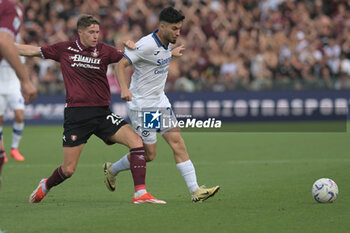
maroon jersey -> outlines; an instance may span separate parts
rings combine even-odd
[[[0,31],[5,31],[12,35],[14,37],[14,41],[19,31],[23,21],[23,10],[21,6],[10,0],[0,0]],[[2,60],[2,56],[0,54],[0,61]]]
[[[41,50],[42,57],[46,59],[52,59],[61,63],[61,68],[65,86],[66,88],[66,101],[67,107],[105,106],[110,106],[110,89],[106,74],[108,65],[119,61],[123,56],[122,52],[111,46],[99,42],[95,48],[86,48],[78,39],[75,41],[62,42],[40,48]]]

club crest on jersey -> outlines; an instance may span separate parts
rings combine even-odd
[[[91,53],[92,56],[96,58],[97,56],[98,58],[99,53],[95,47],[95,50],[92,52]]]

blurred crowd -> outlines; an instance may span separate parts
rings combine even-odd
[[[159,12],[165,7],[171,5],[183,12],[186,17],[182,28],[181,37],[174,46],[184,44],[186,48],[182,57],[172,59],[168,76],[167,91],[181,91],[192,92],[199,91],[270,90],[350,89],[350,0],[212,0],[117,0],[24,0],[25,20],[22,34],[24,42],[41,46],[75,38],[77,34],[76,23],[80,14],[92,14],[101,20],[101,41],[115,46],[123,51],[122,41],[129,39],[135,41],[157,29]],[[30,58],[27,62],[31,76],[41,93],[54,94],[64,92],[63,82],[58,63],[50,60],[34,59]],[[114,67],[110,66],[109,73],[112,93],[118,93],[119,89],[114,77]]]

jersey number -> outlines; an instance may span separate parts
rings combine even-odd
[[[108,120],[110,119],[111,120],[113,124],[119,125],[120,123],[123,119],[123,118],[113,113],[112,113],[105,118]]]

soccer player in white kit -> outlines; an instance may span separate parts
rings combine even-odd
[[[32,101],[36,97],[37,93],[35,88],[32,84],[23,64],[21,64],[20,59],[18,53],[14,44],[16,36],[19,32],[20,27],[23,21],[23,8],[16,2],[9,0],[1,0],[0,3],[0,61],[6,59],[16,73],[21,83],[22,91],[25,97],[27,103]],[[1,177],[2,169],[5,159],[5,154],[2,148],[0,146],[0,185],[1,183]],[[1,84],[0,89],[5,89],[8,87]]]
[[[164,89],[167,77],[169,64],[172,56],[181,56],[181,50],[183,50],[183,46],[177,47],[173,52],[169,44],[174,44],[180,33],[183,21],[185,17],[178,11],[171,6],[162,10],[159,16],[159,28],[152,33],[140,39],[136,44],[136,50],[125,49],[124,57],[118,65],[117,71],[119,80],[126,80],[125,68],[131,64],[134,69],[129,90],[126,83],[119,83],[121,87],[121,97],[128,101],[128,114],[135,131],[142,137],[144,145],[146,160],[151,162],[156,154],[156,144],[157,140],[156,131],[148,130],[143,127],[143,123],[142,116],[145,110],[154,110],[153,117],[156,118],[168,111],[167,116],[173,123],[176,119],[172,112],[170,103],[164,92]],[[183,177],[191,194],[193,202],[201,202],[212,196],[219,190],[219,186],[208,188],[198,186],[195,169],[190,159],[179,128],[170,125],[158,130],[163,137],[172,149],[174,154],[176,165]],[[129,155],[127,154],[114,164],[107,162],[104,164],[105,178],[105,184],[110,191],[114,191],[116,186],[116,175],[121,171],[130,169]]]
[[[5,150],[3,140],[3,117],[7,108],[8,108],[14,111],[15,119],[13,125],[11,151],[10,153],[11,157],[18,161],[24,161],[24,158],[18,149],[19,144],[22,137],[22,132],[24,128],[24,99],[21,92],[21,86],[16,74],[12,67],[8,63],[4,58],[0,63],[0,86],[5,88],[0,88],[0,151],[6,151]],[[7,162],[8,160],[4,152],[5,160],[3,161]],[[23,57],[21,57],[22,64],[25,61]],[[19,33],[17,36],[17,42],[19,39]]]

